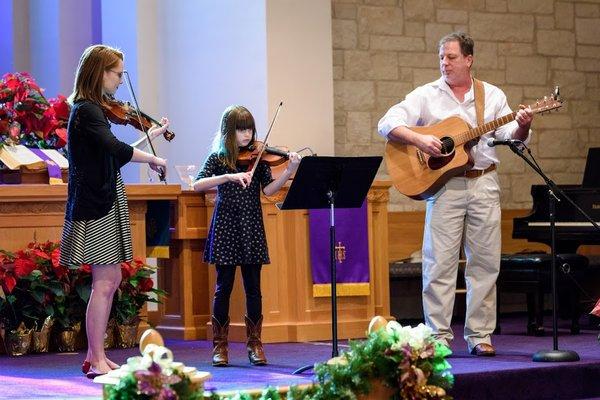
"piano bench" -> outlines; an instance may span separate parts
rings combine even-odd
[[[544,293],[551,293],[551,255],[544,253],[535,253],[533,254],[505,254],[501,256],[500,272],[497,283],[498,289],[498,298],[503,293],[525,293],[527,300],[527,312],[528,318],[527,335],[544,336],[543,316],[544,308]],[[585,279],[586,270],[589,264],[587,257],[576,254],[557,254],[557,287],[560,312],[566,308],[571,319],[571,333],[576,334],[580,332],[579,321],[581,314],[579,291],[577,283]],[[497,326],[497,333],[501,329]]]

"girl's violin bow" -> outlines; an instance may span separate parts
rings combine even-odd
[[[271,122],[268,130],[263,142],[264,144],[261,149],[260,149],[256,158],[256,160],[250,172],[250,174],[252,177],[258,164],[261,158],[263,153],[267,147],[267,141],[277,117],[280,110],[283,104],[282,100],[278,106],[276,110],[276,112]]]

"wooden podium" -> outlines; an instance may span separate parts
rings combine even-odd
[[[263,319],[263,342],[295,342],[331,339],[331,303],[329,297],[313,298],[310,264],[308,216],[308,210],[282,211],[277,209],[275,203],[283,200],[287,190],[287,186],[273,197],[262,197],[263,216],[271,260],[271,264],[264,266],[262,271]],[[203,263],[202,256],[214,205],[215,193],[201,194],[183,190],[173,208],[173,222],[170,260],[161,260],[159,274],[159,286],[171,295],[159,309],[157,329],[166,337],[185,339],[213,339],[210,324],[211,306],[216,277],[214,267]],[[368,296],[338,297],[338,338],[351,338],[364,337],[370,319],[375,315],[381,315],[390,320],[389,301],[388,231],[387,209],[389,182],[375,181],[368,194],[368,228],[371,290]],[[245,300],[239,267],[230,307],[231,324],[229,338],[233,341],[245,341],[246,337],[244,322]]]

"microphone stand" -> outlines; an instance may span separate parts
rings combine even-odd
[[[513,142],[507,142],[509,148],[520,157],[545,181],[548,188],[549,198],[549,212],[551,243],[551,284],[552,296],[553,350],[540,350],[534,354],[532,360],[536,362],[571,362],[580,360],[579,356],[575,351],[558,349],[557,309],[557,280],[556,263],[555,244],[556,238],[555,219],[556,201],[561,201],[558,195],[565,199],[587,219],[594,227],[600,231],[598,224],[557,186],[541,169],[538,164],[533,162],[524,154],[521,145]]]

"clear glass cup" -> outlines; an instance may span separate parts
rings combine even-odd
[[[196,179],[199,169],[198,165],[175,165],[175,168],[181,181],[190,189],[193,189],[193,184]]]

